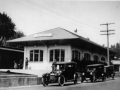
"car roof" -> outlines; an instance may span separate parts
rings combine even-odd
[[[55,65],[56,64],[78,64],[75,62],[54,62],[53,64]]]
[[[108,66],[108,65],[104,67],[113,67],[115,65],[110,65]]]
[[[101,66],[105,66],[102,64],[89,64],[91,65],[87,65],[87,67],[94,67]]]

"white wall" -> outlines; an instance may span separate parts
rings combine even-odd
[[[64,46],[60,45],[62,46],[48,46],[50,47],[44,46],[30,47],[25,47],[24,50],[24,64],[25,62],[26,57],[27,57],[29,61],[30,59],[30,50],[39,49],[43,50],[44,51],[43,58],[43,62],[29,62],[28,65],[28,69],[33,70],[51,70],[52,68],[51,69],[52,63],[53,62],[49,62],[49,56],[50,58],[49,54],[50,56],[49,51],[52,49],[64,49],[65,51],[65,62],[72,60],[72,50],[77,50],[81,52],[81,60],[83,56],[84,58],[84,53],[89,53],[91,56],[91,60],[95,60],[92,58],[94,58],[94,54],[95,55],[99,56],[99,60],[101,60],[101,57],[105,57],[106,61],[107,60],[106,56],[100,55],[96,53],[91,52],[86,50],[80,49],[73,47],[72,47],[69,45]],[[24,65],[24,70],[25,68],[25,64]]]
[[[24,70],[25,68],[25,60],[27,57],[29,61],[30,59],[30,50],[36,49],[40,49],[44,51],[43,58],[43,62],[29,62],[28,65],[28,69],[33,70],[51,70],[52,68],[51,69],[52,63],[53,62],[49,62],[49,56],[50,58],[49,54],[50,56],[49,51],[52,49],[64,49],[65,51],[65,61],[66,63],[69,59],[70,61],[72,57],[71,56],[71,46],[69,45],[65,45],[67,46],[48,46],[50,47],[45,46],[31,47],[25,47],[24,50]]]

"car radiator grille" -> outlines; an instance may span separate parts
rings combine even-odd
[[[51,80],[55,79],[55,77],[56,76],[52,75],[50,77]]]

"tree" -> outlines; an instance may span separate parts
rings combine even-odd
[[[120,58],[120,44],[118,43],[115,44],[117,45],[111,45],[111,50],[113,50],[116,54],[116,58],[117,56],[116,60],[117,59]]]
[[[14,24],[9,16],[6,15],[8,14],[2,13],[4,14],[0,13],[0,45],[3,45],[4,42],[10,38],[14,36],[15,32],[14,29],[15,31],[15,24]]]
[[[5,44],[3,45],[8,46],[10,46],[19,48],[23,48],[23,46],[20,42],[19,44],[17,43],[12,43],[8,42],[10,43],[4,42]],[[18,38],[23,37],[25,36],[23,32],[21,31],[16,31],[13,37],[9,39],[14,39]]]
[[[13,37],[11,38],[14,39],[19,38],[25,36],[23,32],[21,31],[16,31]]]
[[[4,13],[0,13],[0,45],[7,46],[13,45],[11,44],[6,43],[6,39],[7,40],[13,39],[25,36],[23,32],[19,31],[14,31],[16,30],[15,26],[16,26],[12,21],[10,17],[6,15],[8,14]]]

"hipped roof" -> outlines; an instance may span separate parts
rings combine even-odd
[[[40,41],[53,40],[57,40],[72,39],[79,39],[92,44],[100,47],[105,49],[107,48],[103,47],[100,45],[86,38],[82,37],[81,36],[67,30],[59,27],[57,28],[56,28],[48,30],[34,34],[23,37],[16,39],[6,41],[9,42],[25,42]]]
[[[37,33],[23,37],[11,40],[6,41],[9,42],[23,42],[36,41],[40,41],[44,40],[42,41],[51,40],[55,40],[70,39],[79,39],[92,43],[97,44],[91,41],[86,38],[82,37],[81,36],[67,30],[59,27],[57,28],[52,29]],[[43,35],[41,34],[49,34],[50,35],[51,33],[51,36],[40,36],[36,37],[36,35],[41,35],[39,34]]]
[[[78,36],[64,29],[60,28],[56,28],[52,29],[41,32],[35,34],[29,35],[25,37],[20,38],[11,40],[6,41],[8,42],[23,42],[34,41],[47,40],[54,40],[67,39],[73,39],[80,38]]]

